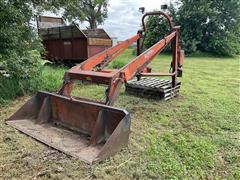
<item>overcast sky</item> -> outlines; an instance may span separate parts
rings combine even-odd
[[[140,27],[141,19],[142,15],[139,11],[139,7],[145,7],[145,11],[150,11],[156,9],[160,9],[161,5],[166,3],[169,4],[171,0],[109,0],[108,14],[108,18],[104,21],[104,24],[99,26],[100,27],[105,29],[107,33],[111,36],[117,37],[119,41],[120,40],[124,40],[136,34]],[[87,23],[80,24],[80,27],[84,28],[89,25],[87,24],[89,23]],[[49,15],[49,13],[46,14]]]
[[[154,9],[160,9],[160,6],[165,3],[168,3],[169,0],[110,0],[109,3],[108,13],[108,17],[104,22],[102,26],[107,32],[110,36],[114,36],[118,38],[119,40],[123,40],[128,38],[136,34],[140,27],[142,14],[139,11],[139,7],[145,7],[146,11],[150,11]]]

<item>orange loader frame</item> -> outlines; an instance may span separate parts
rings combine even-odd
[[[138,81],[143,76],[170,76],[172,79],[172,87],[177,87],[177,77],[182,75],[182,68],[184,56],[184,51],[180,48],[179,36],[180,26],[173,27],[171,19],[168,15],[163,12],[159,11],[145,14],[142,19],[143,29],[131,38],[90,58],[84,62],[73,67],[65,73],[63,85],[58,94],[40,91],[30,99],[16,112],[6,121],[7,124],[32,137],[58,150],[70,155],[78,158],[90,164],[101,161],[119,151],[128,144],[130,132],[130,113],[123,109],[112,107],[118,96],[120,91],[121,85],[136,77]],[[153,15],[163,15],[167,20],[171,30],[170,34],[147,50],[141,53],[142,45],[146,31],[144,20],[146,17]],[[93,83],[107,85],[105,102],[96,102],[87,99],[70,97],[73,85],[76,80],[85,81],[89,81]],[[152,74],[148,64],[171,42],[172,51],[171,71],[167,73],[161,72]],[[136,41],[137,43],[137,57],[120,69],[113,70],[105,69],[105,67],[125,50]]]
[[[122,42],[117,45],[106,50],[88,59],[82,63],[73,67],[65,73],[64,79],[64,83],[59,93],[65,96],[70,96],[73,86],[75,80],[87,81],[91,81],[92,83],[109,85],[106,91],[106,100],[104,104],[109,105],[113,105],[117,98],[122,84],[135,77],[137,77],[139,81],[142,76],[172,76],[172,87],[176,86],[176,82],[177,76],[182,76],[182,66],[184,62],[184,52],[180,46],[179,36],[180,26],[173,26],[171,18],[165,12],[159,11],[146,13],[142,18],[142,22],[143,30],[139,31],[136,35]],[[147,29],[144,21],[147,16],[152,16],[155,15],[161,15],[167,19],[170,29],[171,33],[163,39],[158,42],[150,48],[145,51],[146,52],[141,53],[141,43],[143,39],[143,33],[146,33]],[[172,61],[171,63],[172,71],[167,73],[165,72],[151,73],[151,69],[147,67],[148,65],[169,43],[171,43],[172,49]],[[137,57],[120,69],[114,70],[106,69],[102,69],[105,67],[125,50],[136,41],[137,43]]]

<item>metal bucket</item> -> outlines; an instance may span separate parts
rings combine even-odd
[[[120,149],[128,144],[130,129],[130,114],[125,110],[92,102],[81,100],[45,92],[39,92],[27,102],[14,114],[6,121],[7,124],[32,137],[56,149],[79,159],[90,164],[101,161],[119,151]]]

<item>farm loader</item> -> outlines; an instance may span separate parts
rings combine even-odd
[[[176,96],[179,92],[180,84],[176,77],[182,76],[182,67],[184,59],[184,51],[181,50],[179,36],[180,26],[173,26],[171,19],[167,14],[161,11],[155,11],[146,13],[142,17],[142,29],[134,36],[102,52],[71,68],[65,73],[63,85],[57,94],[40,91],[28,101],[14,114],[6,121],[7,124],[32,137],[58,150],[77,158],[90,164],[101,161],[112,155],[128,144],[130,129],[130,115],[126,110],[114,107],[113,106],[119,94],[121,86],[126,83],[126,91],[138,94],[142,92],[146,95],[160,96],[166,99]],[[149,16],[163,16],[167,21],[170,31],[169,35],[164,38],[148,49],[142,52],[142,43],[147,30],[145,23],[145,18]],[[99,102],[89,99],[70,96],[76,82],[89,82],[95,84],[105,85],[107,87],[105,93],[105,102]],[[172,50],[171,68],[169,72],[152,73],[148,65],[170,42]],[[106,69],[107,65],[117,57],[132,44],[137,42],[137,57],[121,68],[112,70]],[[156,78],[152,78],[158,76],[169,76],[172,80],[161,80]],[[150,78],[144,78],[149,76]]]

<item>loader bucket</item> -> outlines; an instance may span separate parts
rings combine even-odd
[[[39,92],[27,102],[14,114],[6,121],[7,124],[32,137],[58,150],[70,155],[90,164],[101,161],[119,151],[120,149],[128,144],[130,129],[130,118],[129,113],[125,110],[83,100],[75,99],[68,97],[45,92]]]

